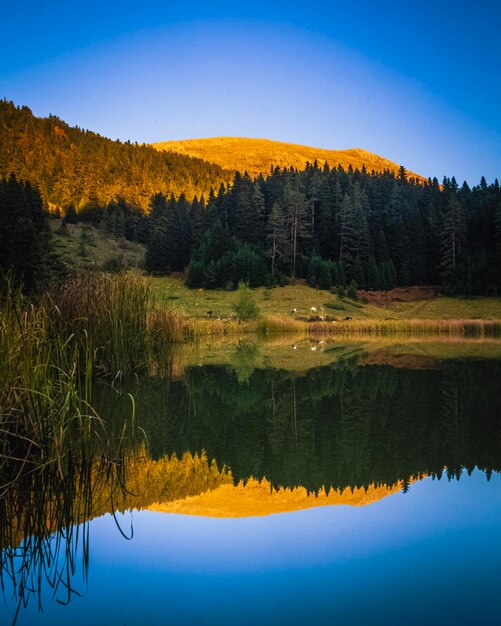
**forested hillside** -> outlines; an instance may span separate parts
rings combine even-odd
[[[38,188],[44,202],[64,210],[72,204],[78,211],[85,207],[105,206],[120,197],[130,204],[143,210],[147,209],[152,194],[160,192],[168,195],[185,193],[189,198],[209,191],[211,186],[218,187],[220,183],[231,181],[232,174],[217,166],[199,159],[173,153],[159,152],[151,147],[111,140],[89,131],[69,126],[57,117],[36,118],[28,107],[18,107],[3,99],[0,103],[0,177],[7,177],[12,173],[19,179],[27,180]]]
[[[105,139],[91,132],[71,128],[54,117],[38,120],[28,110],[4,101],[0,103],[0,172],[5,177],[0,186],[0,215],[3,245],[0,267],[21,270],[35,280],[35,268],[49,253],[50,244],[43,223],[43,200],[62,206],[66,223],[86,222],[111,234],[147,245],[146,270],[156,274],[187,270],[187,284],[192,287],[235,289],[241,279],[252,286],[284,284],[294,278],[306,278],[310,285],[321,288],[381,289],[422,284],[441,285],[445,294],[490,295],[501,294],[501,191],[497,180],[489,186],[483,177],[476,187],[459,186],[455,179],[418,181],[401,166],[397,172],[375,172],[314,163],[301,170],[291,167],[274,169],[267,177],[236,173],[232,181],[227,171],[198,159]],[[41,249],[30,243],[39,232]],[[189,188],[191,195],[179,192]]]
[[[169,200],[162,196],[153,197],[149,224],[147,268],[155,273],[183,269],[188,265],[188,284],[193,287],[234,288],[240,279],[253,285],[282,283],[290,278],[305,277],[313,287],[350,286],[368,289],[383,289],[416,284],[442,284],[445,292],[465,295],[501,293],[501,191],[497,180],[489,186],[484,179],[471,190],[466,183],[459,187],[454,178],[420,184],[408,179],[403,167],[397,176],[390,173],[376,174],[312,165],[301,171],[276,169],[270,177],[253,180],[237,173],[232,186],[209,196],[207,203]]]

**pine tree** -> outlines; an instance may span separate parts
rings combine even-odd
[[[345,194],[341,208],[340,225],[341,229],[340,234],[340,240],[339,261],[343,266],[348,278],[353,277],[354,266],[357,258],[361,261],[367,259],[369,254],[369,245],[367,224],[363,210],[366,203],[366,196],[362,192],[357,182],[351,191],[351,194]],[[357,271],[360,275],[360,267],[357,267]]]
[[[501,199],[497,204],[495,212],[495,234],[498,252],[501,253]]]
[[[366,284],[367,288],[374,290],[381,289],[381,281],[378,267],[376,263],[375,258],[371,256],[368,263],[367,272],[367,279]]]
[[[268,221],[266,229],[267,233],[266,238],[268,255],[271,260],[271,266],[270,270],[272,275],[275,273],[277,264],[281,260],[287,263],[287,254],[288,250],[287,239],[287,232],[284,212],[280,203],[275,203],[272,208]]]
[[[444,278],[449,279],[454,276],[458,263],[458,259],[465,236],[466,232],[466,218],[464,208],[460,203],[455,195],[451,195],[445,210],[443,226],[441,235],[442,253],[442,260],[441,267]]]
[[[287,185],[284,190],[284,195],[283,199],[284,209],[289,229],[289,234],[291,263],[290,274],[293,279],[296,275],[297,257],[299,249],[302,243],[310,238],[310,232],[306,221],[307,209],[307,200],[304,194],[296,189],[291,185]]]
[[[43,209],[41,197],[37,189],[11,175],[8,180],[0,180],[0,268],[6,271],[12,271],[16,279],[23,284],[26,289],[34,289],[40,286],[47,280],[52,269],[52,237],[48,221],[47,213]]]

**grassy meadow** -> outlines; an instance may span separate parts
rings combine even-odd
[[[271,289],[263,287],[251,290],[259,306],[261,321],[235,326],[233,307],[235,291],[190,290],[184,285],[181,275],[151,278],[152,297],[157,306],[190,321],[199,334],[226,328],[227,332],[253,330],[266,332],[277,331],[344,333],[392,333],[399,332],[461,334],[499,334],[501,330],[501,298],[450,298],[442,296],[411,302],[394,301],[383,306],[339,296],[329,291],[314,289],[299,281],[295,284]],[[207,316],[208,311],[212,312],[210,321]],[[328,321],[320,321],[319,316]]]

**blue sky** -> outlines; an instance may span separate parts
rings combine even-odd
[[[412,3],[392,2],[275,2],[266,4],[226,2],[103,2],[89,1],[7,4],[1,0],[0,55],[0,96],[31,107],[36,115],[54,113],[70,123],[116,138],[142,142],[221,135],[261,137],[329,148],[361,147],[383,155],[427,176],[453,176],[475,184],[483,174],[491,181],[501,174],[500,58],[498,29],[501,22],[501,3],[495,0],[472,3],[452,0]]]

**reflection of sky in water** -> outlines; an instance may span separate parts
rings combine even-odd
[[[480,471],[455,482],[425,480],[411,485],[409,494],[396,494],[365,507],[324,507],[305,511],[257,518],[219,519],[136,511],[133,515],[134,539],[126,543],[108,514],[91,522],[89,588],[82,600],[75,596],[65,608],[46,598],[43,615],[37,612],[35,602],[21,614],[19,624],[288,624],[495,624],[501,620],[498,586],[501,578],[501,477],[495,474],[489,483]],[[130,522],[129,513],[121,518],[125,532]]]

